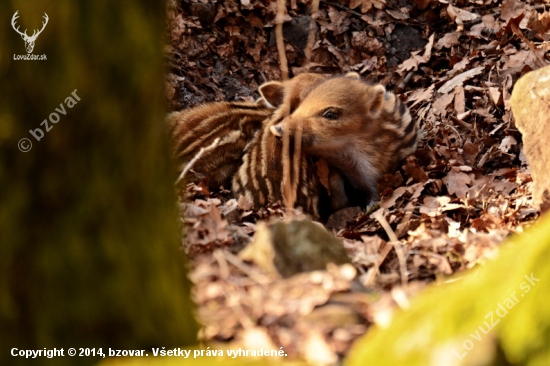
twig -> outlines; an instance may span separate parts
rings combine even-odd
[[[390,240],[389,244],[391,244],[395,250],[399,261],[400,272],[401,278],[401,283],[404,287],[407,283],[406,264],[406,260],[404,254],[397,237],[389,224],[382,214],[383,210],[382,207],[371,215],[379,222],[382,227],[386,232]]]
[[[404,253],[402,247],[401,247],[399,242],[394,242],[392,243],[391,243],[395,250],[399,261],[400,272],[401,276],[401,282],[402,286],[406,286],[408,281],[408,278],[406,272],[407,270],[406,265],[406,261]]]
[[[302,159],[301,153],[302,131],[302,124],[297,124],[295,133],[294,137],[293,166],[292,188],[294,201],[292,203],[292,207],[293,207],[297,198],[298,186],[300,175],[300,171]]]
[[[303,66],[304,68],[308,67],[311,61],[311,55],[313,46],[315,42],[316,27],[314,18],[318,11],[319,7],[319,0],[313,0],[311,5],[310,16],[310,26],[307,45],[304,51],[305,57],[305,62]]]
[[[397,88],[400,89],[404,89],[405,87],[408,83],[416,71],[412,70],[407,73],[407,74],[400,84],[399,84]]]
[[[379,254],[378,258],[374,266],[369,270],[368,275],[366,279],[363,284],[364,288],[369,286],[373,283],[377,273],[378,273],[379,269],[379,268],[391,250],[392,248],[392,244],[391,246],[388,242]]]
[[[456,135],[460,141],[460,146],[464,145],[463,144],[463,141],[461,135],[454,126],[450,125],[451,124],[447,124],[444,126],[444,130],[449,129],[453,130],[456,134]]]
[[[334,7],[337,8],[338,8],[351,14],[357,16],[361,18],[364,14],[362,14],[347,7],[335,2],[333,2],[321,0],[323,3]]]
[[[285,50],[283,35],[283,24],[285,8],[285,0],[278,0],[278,7],[276,19],[276,26],[275,30],[276,34],[276,39],[277,47],[279,55],[281,71],[283,81],[288,80],[289,73],[288,70],[288,63]]]
[[[449,264],[445,256],[427,251],[410,250],[410,254],[414,254],[421,255],[428,257],[432,257],[438,259],[441,263],[445,263]],[[448,265],[448,269],[451,272],[446,272],[444,269],[443,272],[444,274],[448,274],[452,273],[452,271],[450,267],[450,265]],[[444,282],[447,283],[447,281]]]
[[[480,17],[472,20],[464,22],[463,25],[464,29],[467,29],[473,26],[482,22],[482,17],[485,15],[480,15]],[[532,6],[533,11],[534,10],[541,10],[546,8],[547,4],[540,4],[542,5],[538,5]],[[491,11],[488,15],[495,17],[500,16],[500,9],[495,9],[497,10]]]
[[[471,124],[464,121],[452,115],[450,115],[451,120],[455,123],[469,130],[470,130],[474,127]]]
[[[296,202],[299,182],[302,158],[301,153],[302,131],[302,125],[298,124],[294,133],[294,146],[292,160],[290,154],[290,126],[288,126],[283,130],[282,143],[283,180],[284,188],[284,202],[288,213],[291,213]]]
[[[239,301],[236,301],[238,296],[237,294],[232,292],[227,289],[223,289],[224,296],[227,300],[227,302],[234,313],[237,317],[241,325],[244,329],[248,329],[252,328],[255,324],[249,317],[244,310]]]
[[[528,46],[532,53],[536,58],[536,61],[538,61],[538,65],[536,66],[542,67],[546,65],[546,64],[545,60],[541,58],[539,54],[537,52],[536,47],[533,42],[532,42],[525,37],[519,27],[513,23],[512,22],[511,27],[511,28],[514,34],[519,38]]]
[[[288,212],[292,212],[292,208],[294,207],[295,199],[295,193],[292,186],[291,169],[290,148],[289,139],[290,139],[288,126],[283,130],[282,143],[282,152],[283,176],[282,176],[284,188],[283,187],[285,206]]]
[[[265,285],[273,282],[270,278],[264,275],[265,274],[260,273],[253,268],[242,262],[240,258],[229,252],[223,251],[223,255],[226,261],[230,263],[248,276],[247,277],[261,285]]]
[[[381,208],[378,210],[371,214],[380,224],[385,231],[388,236],[390,240],[390,242],[398,242],[398,239],[391,227],[385,218],[382,213],[383,209]]]
[[[225,281],[229,278],[230,273],[228,265],[223,252],[221,249],[217,249],[213,251],[213,256],[218,263],[218,264],[220,271],[220,278]]]
[[[175,185],[178,185],[184,178],[187,173],[197,161],[201,158],[204,153],[214,149],[218,146],[220,139],[221,138],[216,138],[210,146],[201,148],[200,150],[191,161],[188,162],[178,178],[175,183]]]
[[[240,265],[238,258],[227,252],[218,249],[214,251],[213,255],[219,265],[220,271],[220,277],[223,281],[227,281],[230,273],[229,271],[228,262],[229,262],[242,271],[251,279],[256,281],[255,274],[245,270],[245,267]],[[230,290],[227,286],[222,288],[222,292],[227,301],[227,303],[237,317],[243,328],[248,329],[255,325],[247,315],[243,308],[238,301],[235,301],[235,297],[239,296],[235,292]],[[266,284],[267,282],[262,283],[256,280],[259,284]],[[259,277],[262,281],[266,279]]]

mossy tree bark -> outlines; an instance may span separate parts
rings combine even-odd
[[[80,347],[129,349],[156,346],[182,346],[195,342],[197,327],[192,315],[189,284],[185,277],[184,258],[178,248],[179,244],[172,171],[164,125],[162,45],[164,25],[163,2],[139,1],[63,1],[38,3],[14,0],[0,3],[0,215],[0,364],[27,364],[28,360],[10,356],[10,348],[31,349]],[[23,39],[11,28],[11,18],[18,11],[17,24],[30,35],[42,26],[44,12],[49,16],[48,24],[37,38],[33,53],[48,57],[43,61],[14,60],[14,55],[26,55]],[[95,363],[98,358],[64,357],[51,360],[40,358],[34,362],[61,365]],[[32,150],[21,152],[17,144],[24,137],[32,143]],[[23,141],[19,147],[28,148],[28,142]]]
[[[363,338],[356,342],[344,364],[350,366],[369,364],[376,365],[405,365],[409,366],[442,365],[533,365],[546,365],[550,359],[550,309],[547,305],[550,300],[548,285],[550,281],[550,267],[547,263],[550,255],[550,216],[546,215],[532,228],[507,240],[496,260],[472,271],[456,282],[439,286],[432,285],[414,299],[409,309],[397,312],[389,327],[385,329],[378,327],[371,329]]]

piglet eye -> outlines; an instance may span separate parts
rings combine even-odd
[[[333,110],[329,109],[323,113],[323,117],[330,120],[337,120],[339,117],[339,113]]]

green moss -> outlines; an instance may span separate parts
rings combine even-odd
[[[367,364],[378,365],[499,365],[503,364],[522,365],[544,365],[550,360],[550,309],[547,305],[549,300],[550,267],[546,264],[550,254],[550,216],[546,216],[533,228],[508,240],[496,260],[468,273],[468,277],[447,285],[437,286],[433,285],[413,300],[409,310],[398,312],[388,329],[374,328],[355,344],[345,364],[350,366]]]

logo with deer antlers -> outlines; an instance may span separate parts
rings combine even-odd
[[[19,16],[18,15],[18,11],[16,11],[12,18],[11,24],[13,28],[17,33],[21,35],[25,43],[25,46],[27,53],[31,54],[34,48],[35,42],[38,36],[44,29],[47,24],[49,19],[46,13],[44,13],[44,21],[40,30],[34,30],[32,36],[27,36],[27,29],[23,32],[19,31],[19,26],[16,27],[16,20]]]

